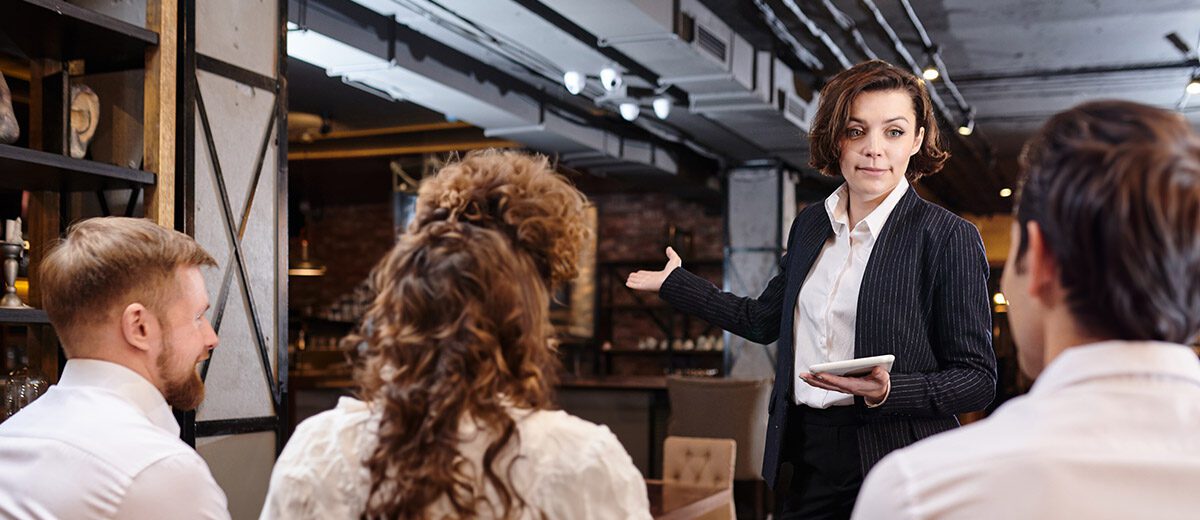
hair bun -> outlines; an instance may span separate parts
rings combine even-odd
[[[563,282],[576,276],[579,254],[584,241],[591,233],[585,222],[584,196],[565,179],[554,172],[544,156],[533,156],[515,152],[490,150],[470,153],[460,161],[447,164],[435,177],[424,180],[419,191],[416,216],[409,231],[414,232],[436,220],[450,220],[498,231],[508,236],[516,247],[531,256],[546,282]]]

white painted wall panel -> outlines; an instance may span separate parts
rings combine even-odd
[[[197,0],[196,5],[196,49],[198,53],[221,60],[269,77],[276,77],[276,49],[278,42],[278,32],[275,27],[278,16],[278,2],[274,0]]]
[[[198,81],[208,114],[236,228],[246,203],[261,142],[274,108],[274,93],[252,88],[220,76],[198,71]],[[199,421],[274,415],[270,391],[263,374],[262,363],[240,279],[235,271],[219,334],[221,342],[214,354],[207,377],[208,396],[196,416]],[[276,363],[276,324],[278,311],[275,307],[277,251],[275,232],[278,224],[275,217],[277,169],[276,151],[273,143],[269,146],[251,209],[251,218],[242,244],[251,290],[274,374]],[[221,268],[205,274],[211,298],[215,306],[225,268],[235,269],[212,160],[203,139],[203,126],[196,118],[195,232],[197,240],[217,258]]]
[[[771,278],[778,273],[779,253],[769,250],[780,246],[781,206],[781,190],[786,178],[778,168],[748,168],[730,171],[728,186],[728,221],[731,252],[728,256],[725,274],[725,290],[748,297],[759,295]],[[771,360],[775,353],[775,344],[764,346],[725,332],[725,343],[733,361],[729,372],[732,377],[758,378],[774,376],[774,365]],[[784,198],[787,203],[795,198]]]

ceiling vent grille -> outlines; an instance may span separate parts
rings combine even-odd
[[[696,24],[696,41],[697,47],[708,53],[722,63],[726,63],[727,53],[727,43],[701,25]]]
[[[788,95],[785,91],[779,89],[777,100],[785,118],[798,127],[807,132],[810,127],[812,117],[812,113],[815,103],[807,102],[797,96]]]

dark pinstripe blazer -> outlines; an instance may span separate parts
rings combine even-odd
[[[991,314],[987,283],[989,270],[980,235],[973,225],[940,207],[923,200],[910,188],[894,208],[873,248],[861,284],[855,330],[855,358],[894,353],[890,395],[882,406],[867,409],[860,397],[854,402],[864,423],[858,430],[863,475],[887,453],[958,425],[954,414],[983,409],[993,400],[996,386],[996,362],[991,340]],[[794,368],[794,310],[801,286],[822,248],[833,232],[824,204],[813,204],[797,216],[789,233],[787,253],[781,261],[781,270],[757,299],[724,293],[704,279],[678,268],[666,280],[658,294],[672,306],[757,343],[778,342],[776,377],[771,399],[763,471],[764,479],[775,487],[784,443],[800,439],[787,431],[789,403],[793,394]]]

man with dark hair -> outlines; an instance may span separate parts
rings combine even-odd
[[[0,519],[228,519],[227,498],[196,451],[182,441],[171,409],[194,410],[203,399],[204,387],[195,368],[217,346],[218,338],[207,318],[208,297],[200,267],[216,266],[214,259],[190,237],[143,219],[111,217],[85,220],[73,225],[65,238],[40,262],[42,303],[58,335],[67,360],[57,384],[44,395],[0,425]]]
[[[1037,379],[1029,394],[1011,400],[984,421],[892,453],[868,475],[855,510],[854,518],[1196,518],[1200,497],[1187,486],[1200,480],[1200,363],[1190,348],[1200,329],[1200,138],[1178,114],[1130,102],[1106,101],[1084,104],[1052,117],[1028,143],[1021,162],[1024,177],[1013,227],[1013,242],[1002,284],[1022,371]]]

